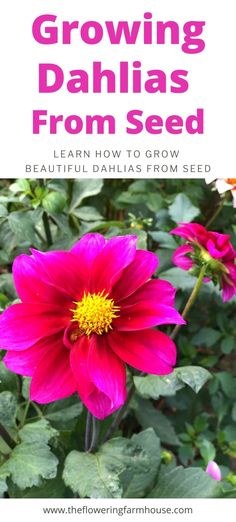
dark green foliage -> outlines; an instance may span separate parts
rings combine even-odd
[[[176,338],[178,353],[177,367],[170,376],[142,376],[131,368],[128,372],[128,386],[135,385],[135,392],[127,410],[110,440],[103,441],[116,415],[100,423],[100,434],[94,453],[84,453],[86,412],[77,395],[45,406],[35,404],[29,401],[29,378],[23,379],[8,371],[0,359],[0,423],[9,435],[9,445],[0,434],[0,497],[23,498],[89,497],[94,498],[157,498],[236,497],[236,344],[235,299],[223,304],[218,287],[208,283],[203,285],[197,300],[188,317],[187,325],[182,328]],[[86,232],[98,231],[108,237],[132,233],[138,235],[140,248],[146,248],[158,254],[159,266],[156,275],[171,282],[177,289],[176,307],[182,310],[197,279],[171,264],[172,254],[181,241],[168,233],[180,221],[196,221],[205,225],[214,214],[219,203],[219,196],[202,180],[45,180],[0,180],[0,312],[17,300],[11,273],[13,259],[21,253],[29,253],[30,246],[42,250],[68,249]],[[236,248],[236,215],[229,195],[222,210],[211,226],[213,230],[230,234]],[[223,479],[221,483],[216,482],[204,472],[209,460],[216,460],[222,469]],[[165,330],[169,335],[172,329],[168,326]]]

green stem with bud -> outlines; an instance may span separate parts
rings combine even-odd
[[[187,316],[196,299],[198,295],[205,275],[207,266],[208,265],[204,264],[201,269],[198,278],[190,296],[188,300],[182,313],[182,317],[185,319]],[[174,339],[178,333],[182,325],[181,324],[177,325],[176,325],[171,335],[171,338]]]
[[[133,382],[129,391],[126,401],[120,409],[116,415],[111,425],[105,434],[103,438],[102,443],[109,439],[117,429],[123,417],[126,412],[135,391],[135,386]],[[206,272],[207,266],[205,262],[200,271],[198,278],[190,296],[186,304],[182,313],[182,317],[185,319],[193,305],[198,295]],[[206,227],[209,227],[219,215],[224,206],[226,196],[221,201],[216,210],[206,225]],[[180,325],[176,325],[170,337],[174,340],[180,330],[182,325],[178,324]],[[91,451],[91,449],[87,449],[87,451]]]
[[[126,401],[116,415],[110,427],[107,431],[102,441],[103,442],[109,439],[117,429],[129,405],[135,391],[135,386],[136,385],[132,384],[127,397]],[[196,283],[192,292],[186,304],[182,314],[183,318],[186,318],[198,295],[205,275],[207,266],[205,263],[201,269],[201,270]],[[171,335],[171,338],[174,339],[178,333],[182,325],[176,325]]]
[[[89,453],[95,450],[97,443],[99,432],[99,427],[97,419],[88,411],[87,414],[86,424],[85,439],[85,451]]]
[[[15,445],[16,447],[16,442],[14,440],[6,430],[2,424],[0,424],[0,436],[9,447],[9,448],[14,449]]]
[[[206,228],[208,228],[215,220],[218,216],[222,210],[224,206],[225,201],[227,196],[225,195],[221,200],[215,211],[211,217],[208,221],[206,225]]]

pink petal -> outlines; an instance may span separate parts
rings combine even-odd
[[[3,360],[5,365],[12,371],[25,376],[32,376],[37,366],[44,355],[47,354],[48,347],[55,343],[55,335],[50,337],[45,338],[38,342],[30,348],[26,350],[20,351],[8,351]],[[61,334],[59,334],[59,335],[61,339]]]
[[[218,465],[215,461],[209,461],[208,465],[206,469],[206,473],[210,475],[214,480],[219,481],[222,479],[221,472],[221,471]]]
[[[61,339],[55,338],[55,340],[50,342],[47,352],[40,361],[33,375],[30,388],[30,399],[39,403],[44,404],[67,397],[76,392],[76,382],[70,367],[70,363],[69,358],[70,354],[69,350],[64,347]]]
[[[207,242],[207,248],[210,254],[213,258],[218,259],[222,258],[223,256],[227,254],[228,250],[228,246],[223,249],[221,249],[217,248],[217,244],[211,239],[210,238]]]
[[[195,240],[199,238],[203,238],[207,237],[208,231],[201,225],[197,223],[182,223],[177,227],[170,232],[170,234],[174,234],[184,238],[188,240],[188,241],[192,241]]]
[[[236,295],[236,265],[232,262],[226,262],[225,265],[228,271],[228,274],[222,274],[221,285],[222,283],[223,295],[223,301],[225,302],[229,300]]]
[[[135,291],[149,279],[153,274],[157,268],[158,264],[158,259],[156,255],[150,252],[142,250],[138,250],[133,261],[125,268],[121,274],[119,279],[112,290],[112,296],[115,301],[118,301],[127,297]]]
[[[230,284],[224,279],[224,275],[222,278],[223,302],[227,302],[228,301],[235,296],[236,296],[236,284]]]
[[[46,253],[37,251],[32,249],[33,256],[37,263],[39,273],[42,279],[54,286],[72,299],[76,300],[80,299],[83,294],[85,289],[87,289],[87,283],[88,275],[86,267],[82,262],[79,262],[77,256],[70,252],[58,251],[46,252]]]
[[[224,264],[228,271],[228,276],[236,286],[236,266],[234,262],[235,261],[230,261],[232,262],[225,262]]]
[[[216,232],[212,232],[212,230],[209,234],[210,238],[213,238],[216,243],[218,247],[222,248],[223,247],[229,247],[230,234],[224,234]]]
[[[122,270],[132,262],[135,256],[137,237],[135,236],[128,235],[126,236],[120,236],[111,238],[100,253],[96,258],[93,265],[91,284],[91,292],[97,292],[105,290],[109,292],[117,280]]]
[[[45,274],[40,270],[40,266],[34,258],[35,257],[23,254],[16,258],[13,264],[13,276],[17,292],[22,301],[29,302],[54,303],[63,306],[67,304],[69,299],[67,295],[51,284],[49,280],[45,282],[44,278]]]
[[[186,256],[187,253],[194,252],[194,248],[189,245],[183,245],[176,249],[176,251],[175,251],[172,259],[174,264],[184,270],[188,270],[192,268],[193,264],[193,260]]]
[[[83,400],[84,403],[88,409],[94,416],[100,420],[102,420],[116,411],[117,408],[112,405],[110,398],[94,386],[93,391],[87,399]],[[79,389],[78,392],[81,398],[80,392]]]
[[[225,279],[223,279],[222,282],[223,298],[223,302],[227,302],[228,301],[233,297],[236,295],[236,288],[233,286],[232,286],[223,280]]]
[[[94,261],[99,253],[101,252],[104,247],[106,243],[105,237],[100,234],[96,233],[92,233],[90,234],[86,234],[72,247],[71,252],[77,256],[78,256],[79,260],[85,265],[87,270],[90,270]]]
[[[119,358],[138,370],[148,373],[160,375],[165,375],[172,372],[172,368],[176,362],[176,348],[174,343],[165,333],[155,330],[144,330],[146,331],[132,332],[112,332],[109,336],[109,345]]]
[[[92,414],[97,418],[102,419],[114,412],[118,408],[112,401],[109,396],[104,393],[92,382],[88,367],[88,360],[90,348],[90,341],[88,337],[82,336],[80,340],[76,343],[71,351],[70,360],[71,367],[77,382],[77,387],[79,395],[81,399]]]
[[[137,303],[144,301],[157,301],[160,305],[174,306],[174,302],[176,291],[172,284],[166,281],[157,279],[153,279],[148,281],[144,284],[136,291],[130,296],[123,300],[119,302],[119,305],[123,307],[132,306]]]
[[[126,401],[126,371],[124,363],[120,360],[110,348],[107,342],[107,336],[94,336],[91,337],[88,361],[88,369],[90,377],[92,381],[100,391],[104,393],[110,400],[112,409],[117,409]]]
[[[113,324],[114,329],[121,331],[129,331],[140,330],[163,324],[186,324],[184,320],[178,312],[173,307],[160,304],[156,302],[145,300],[126,307],[121,306],[120,315],[117,319],[114,319]]]
[[[0,345],[1,349],[18,351],[27,349],[43,338],[56,333],[64,329],[69,324],[71,313],[66,309],[46,304],[29,304],[23,303],[12,305],[3,312],[0,317]]]
[[[77,383],[78,392],[83,402],[87,399],[94,389],[94,385],[91,380],[89,376],[88,369],[88,357],[90,345],[89,342],[89,338],[83,335],[74,345],[70,352],[70,362],[71,368]]]

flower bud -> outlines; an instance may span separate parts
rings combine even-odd
[[[221,471],[218,465],[215,461],[209,461],[208,465],[206,469],[206,473],[208,473],[214,480],[219,481],[220,481],[222,477],[221,475]]]

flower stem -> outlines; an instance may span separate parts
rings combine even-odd
[[[53,244],[51,232],[49,220],[48,215],[46,211],[44,211],[42,216],[44,228],[45,234],[47,241],[47,243],[49,247]]]
[[[114,419],[111,425],[105,434],[103,438],[102,443],[106,442],[113,434],[119,426],[120,423],[126,411],[133,396],[135,389],[135,388],[134,384],[132,384],[127,397],[126,401],[123,405],[119,410]]]
[[[85,451],[89,453],[95,450],[98,438],[99,432],[99,426],[97,421],[95,417],[88,411],[87,414],[86,424],[85,441]]]
[[[92,415],[88,410],[87,415],[86,421],[85,438],[85,451],[87,452],[90,446],[91,434],[92,419]]]
[[[120,423],[127,409],[134,394],[135,390],[135,386],[136,385],[132,384],[127,397],[126,401],[120,409],[114,419],[111,425],[105,434],[101,442],[103,443],[109,439],[110,439],[113,434],[119,426]],[[187,314],[194,303],[197,297],[201,287],[206,270],[206,264],[201,269],[199,276],[192,292],[186,304],[182,314],[183,318],[186,318]],[[179,331],[182,325],[176,325],[171,335],[171,338],[174,339]],[[144,375],[143,373],[140,375]]]
[[[26,403],[25,408],[22,419],[20,424],[20,428],[23,428],[25,424],[28,412],[30,406],[30,402],[29,399]]]
[[[226,196],[224,196],[221,200],[215,211],[211,217],[208,221],[206,225],[206,229],[207,228],[213,223],[220,213],[224,206],[225,200],[226,200]]]
[[[95,450],[96,448],[97,443],[99,434],[99,429],[100,427],[97,420],[93,415],[92,418],[92,431],[91,442],[90,446],[88,450],[88,452],[91,452]]]
[[[206,270],[206,265],[203,265],[195,285],[191,294],[188,300],[182,313],[182,317],[185,319],[187,316],[199,293],[205,274]],[[170,337],[174,340],[179,331],[182,325],[178,324],[179,325],[176,325]]]
[[[48,215],[46,211],[44,211],[42,217],[45,234],[48,246],[52,246],[53,243],[52,238],[50,226],[49,219]],[[39,185],[43,190],[46,186],[46,181],[43,179],[39,179]]]
[[[12,449],[16,446],[16,442],[14,440],[10,435],[5,429],[3,425],[1,423],[0,426],[0,436],[8,446]]]

